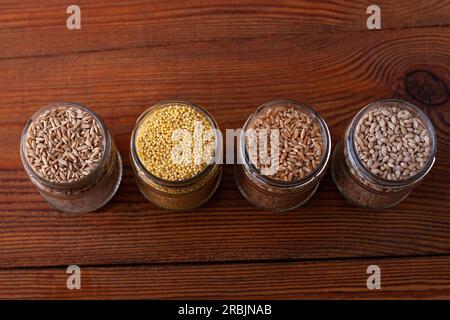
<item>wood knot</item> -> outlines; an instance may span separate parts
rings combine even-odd
[[[449,91],[447,86],[445,82],[439,77],[435,74],[429,71],[421,70],[414,70],[407,74],[404,80],[404,84],[407,92],[409,96],[418,101],[424,104],[431,105],[438,105],[443,104],[447,102],[449,97]]]

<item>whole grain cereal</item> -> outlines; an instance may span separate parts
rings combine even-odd
[[[385,99],[371,103],[363,108],[346,127],[343,140],[338,143],[335,149],[332,160],[332,177],[341,193],[351,204],[377,209],[383,209],[393,207],[408,197],[411,191],[419,185],[430,171],[435,161],[436,143],[435,132],[431,120],[417,107],[405,101],[397,99]]]
[[[385,105],[367,112],[356,126],[354,137],[355,148],[358,156],[366,168],[373,174],[384,179],[395,181],[402,180],[415,176],[426,166],[431,154],[431,149],[430,134],[421,120],[407,109],[403,108],[397,103]]]
[[[272,179],[289,182],[303,179],[307,177],[316,170],[320,163],[324,152],[324,146],[322,134],[318,125],[308,114],[288,104],[272,107],[262,113],[250,127],[257,133],[265,134],[277,129],[279,133],[279,144],[278,151],[279,155],[278,164],[278,168],[275,174],[267,175]],[[272,145],[273,141],[267,138],[267,148],[262,147],[253,139],[258,139],[260,136],[256,134],[247,136],[247,148],[250,158],[257,159],[255,164],[258,169],[267,168],[271,165],[261,161],[260,153],[271,155]],[[257,148],[249,147],[256,144]]]
[[[209,164],[206,159],[210,158],[214,155],[215,145],[215,135],[210,133],[213,132],[211,124],[204,115],[194,108],[188,105],[178,103],[161,106],[147,115],[137,132],[135,140],[137,153],[139,159],[143,165],[150,173],[159,178],[170,181],[181,181],[189,179],[200,173]],[[177,138],[177,134],[180,130],[184,130],[192,139]],[[181,148],[179,154],[177,152],[177,148]]]
[[[104,145],[103,133],[97,120],[89,113],[80,108],[73,106],[56,106],[40,114],[30,125],[25,137],[25,155],[27,160],[33,171],[46,181],[57,183],[65,183],[78,181],[89,175],[94,171],[102,157]]]

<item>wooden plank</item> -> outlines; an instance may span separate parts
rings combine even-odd
[[[0,267],[26,266],[41,266],[73,264],[102,264],[154,262],[231,261],[377,256],[448,253],[450,240],[450,218],[447,207],[448,191],[444,191],[446,199],[437,200],[435,185],[431,182],[439,176],[438,171],[406,201],[396,208],[380,212],[375,212],[350,207],[339,194],[328,175],[314,198],[304,207],[289,213],[260,212],[249,204],[239,194],[234,184],[231,168],[227,167],[223,182],[218,192],[206,206],[193,212],[181,213],[165,213],[143,199],[136,189],[129,169],[117,196],[106,208],[94,213],[83,215],[62,214],[50,209],[29,185],[24,177],[19,184],[15,178],[12,196],[2,191],[3,207],[10,206],[6,202],[14,202],[15,209],[2,210],[0,229]],[[15,200],[19,193],[24,202]],[[442,182],[438,187],[445,188]]]
[[[429,257],[423,258],[374,259],[368,260],[312,262],[233,264],[141,266],[81,267],[81,290],[68,290],[66,286],[67,277],[66,268],[0,270],[0,299],[446,299],[450,298],[450,257]],[[381,290],[367,290],[367,266],[376,264],[381,268]]]
[[[41,56],[101,50],[116,50],[120,48],[137,47],[166,46],[174,42],[184,46],[199,42],[214,42],[229,39],[239,42],[247,38],[253,39],[257,38],[269,41],[282,37],[294,37],[322,32],[345,32],[366,30],[366,9],[371,4],[364,0],[350,1],[301,1],[291,0],[274,2],[270,0],[224,1],[217,0],[169,1],[139,1],[135,0],[119,1],[98,1],[80,0],[76,2],[82,8],[82,30],[78,32],[68,31],[65,26],[66,6],[58,1],[18,1],[8,0],[0,3],[0,32],[2,40],[8,46],[0,46],[0,59],[19,57]],[[450,2],[436,0],[425,2],[418,0],[404,2],[398,1],[378,0],[377,4],[382,10],[382,30],[417,27],[446,26],[450,25]]]
[[[3,111],[0,115],[0,135],[8,137],[0,146],[0,267],[84,264],[265,260],[403,255],[440,254],[450,253],[450,193],[447,164],[450,159],[450,124],[449,102],[435,107],[421,105],[431,117],[437,129],[439,142],[438,161],[429,178],[409,199],[394,209],[376,212],[351,207],[340,195],[328,174],[315,197],[304,207],[293,212],[280,214],[260,212],[241,197],[233,181],[231,165],[226,167],[223,181],[216,195],[206,206],[192,213],[165,213],[143,199],[135,187],[128,161],[128,144],[134,121],[147,105],[164,98],[177,97],[188,99],[206,106],[216,118],[222,128],[238,128],[255,108],[263,102],[279,97],[291,98],[310,103],[324,116],[330,127],[334,141],[342,134],[344,126],[360,107],[374,99],[389,96],[407,97],[403,85],[404,76],[417,68],[425,68],[449,83],[450,28],[414,28],[376,33],[334,33],[268,40],[255,38],[238,41],[228,38],[212,42],[195,42],[188,46],[172,42],[162,46],[17,59],[0,59],[2,69],[0,104]],[[43,201],[24,174],[18,154],[18,140],[25,121],[38,107],[56,100],[77,101],[90,106],[105,119],[115,138],[125,161],[124,179],[118,194],[108,206],[98,212],[85,215],[68,215],[55,212]]]

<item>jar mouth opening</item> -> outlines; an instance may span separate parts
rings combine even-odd
[[[258,180],[273,187],[284,188],[302,187],[307,185],[323,174],[327,167],[331,152],[331,137],[328,126],[318,113],[308,105],[294,100],[279,99],[267,102],[260,106],[256,110],[246,121],[239,137],[239,148],[240,156],[243,161],[243,165],[250,174]],[[314,123],[318,125],[323,141],[323,150],[320,161],[316,169],[311,172],[303,178],[290,181],[285,181],[272,178],[269,176],[261,174],[259,169],[252,163],[251,163],[247,148],[246,137],[246,133],[253,123],[256,121],[263,111],[278,106],[290,106],[296,108],[301,112],[305,113],[310,116]]]
[[[81,188],[91,181],[100,177],[102,172],[101,168],[103,168],[108,158],[108,155],[111,150],[111,146],[109,133],[104,122],[94,111],[87,107],[78,103],[70,102],[53,102],[37,110],[26,123],[22,132],[20,144],[20,153],[23,164],[34,179],[45,186],[53,189],[64,190],[75,188]],[[70,182],[52,182],[40,176],[31,166],[26,156],[25,145],[25,140],[31,125],[39,116],[45,112],[57,107],[71,107],[80,109],[92,116],[99,125],[103,137],[102,141],[103,145],[103,150],[102,155],[94,170],[88,175],[76,181]]]
[[[164,100],[146,108],[146,109],[138,118],[134,129],[131,136],[130,147],[132,159],[142,173],[143,172],[148,179],[156,183],[169,187],[181,187],[190,185],[200,180],[208,174],[213,169],[216,164],[216,159],[220,159],[221,155],[222,137],[218,124],[209,112],[205,108],[187,101],[179,100]],[[167,107],[171,105],[182,105],[190,107],[202,114],[210,124],[214,132],[215,144],[214,155],[204,168],[199,172],[190,178],[182,180],[170,180],[158,177],[146,168],[140,159],[137,152],[136,139],[137,135],[142,124],[152,112],[160,108]]]
[[[349,160],[353,166],[357,167],[365,179],[366,179],[375,184],[391,187],[400,187],[409,185],[417,182],[423,179],[431,169],[435,161],[435,157],[437,146],[436,134],[432,123],[428,116],[420,109],[416,106],[408,102],[401,99],[381,99],[368,104],[359,111],[353,119],[348,128],[345,134],[345,147],[349,156],[350,154]],[[390,180],[379,176],[371,172],[363,163],[356,151],[355,144],[355,134],[356,128],[365,114],[371,110],[382,107],[387,104],[398,104],[400,108],[406,109],[418,117],[425,127],[430,137],[431,151],[424,167],[416,174],[405,179],[397,180]]]

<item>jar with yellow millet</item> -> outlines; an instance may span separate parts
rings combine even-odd
[[[221,159],[221,135],[217,124],[213,117],[203,108],[187,101],[161,101],[143,112],[137,121],[131,137],[131,162],[138,186],[142,194],[150,201],[162,208],[179,211],[194,209],[205,203],[215,192],[219,184],[222,173],[222,167],[216,159]]]

